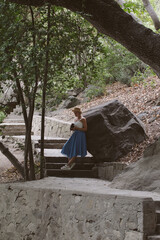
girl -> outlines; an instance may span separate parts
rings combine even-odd
[[[74,131],[72,135],[69,139],[65,144],[62,149],[61,153],[68,156],[68,164],[62,167],[61,169],[65,170],[69,170],[73,168],[75,165],[75,160],[77,156],[85,157],[87,155],[86,138],[85,132],[87,131],[87,124],[86,120],[82,115],[81,109],[79,108],[74,108],[72,111],[74,112],[75,116],[76,117],[73,125],[75,125],[70,129]]]

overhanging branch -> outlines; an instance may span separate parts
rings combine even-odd
[[[112,0],[65,0],[18,0],[7,0],[13,2],[20,4],[32,5],[36,6],[40,6],[46,3],[67,8],[75,12],[79,13],[96,27],[98,31],[106,35],[111,37],[128,49],[128,50],[136,55],[140,59],[151,67],[156,73],[160,78],[160,35],[155,33],[150,29],[147,28],[133,19],[133,17],[126,13],[119,5],[116,1]]]

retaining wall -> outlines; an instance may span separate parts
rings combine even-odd
[[[146,235],[153,233],[155,228],[155,209],[153,200],[151,198],[147,198],[127,196],[119,196],[115,194],[99,193],[92,193],[74,190],[54,189],[54,178],[50,187],[43,186],[42,181],[30,182],[27,188],[27,183],[9,184],[4,184],[0,186],[0,240],[83,240],[146,240]]]
[[[70,128],[70,124],[69,122],[61,121],[63,120],[58,120],[54,118],[46,117],[45,120],[45,137],[54,137],[69,138],[71,135]],[[34,135],[36,135],[40,136],[41,134],[41,116],[36,116],[36,114],[33,118],[32,130],[34,133]]]

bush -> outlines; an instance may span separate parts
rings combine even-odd
[[[4,112],[0,111],[0,123],[4,122],[3,121],[6,116]]]
[[[92,85],[88,86],[88,87],[85,91],[85,96],[90,100],[96,97],[99,97],[104,95],[105,90],[104,86],[101,86]]]
[[[118,81],[126,84],[129,85],[131,84],[131,78],[134,77],[137,72],[142,73],[146,71],[147,65],[145,64],[140,60],[133,54],[126,49],[121,45],[112,39],[108,38],[105,38],[106,41],[104,43],[105,47],[104,48],[104,57],[106,65],[106,70],[108,74],[109,78],[109,81],[112,82]]]

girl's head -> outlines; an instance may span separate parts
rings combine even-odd
[[[82,113],[80,108],[76,108],[76,107],[71,111],[73,111],[76,117],[77,117],[81,116],[81,112]]]

